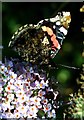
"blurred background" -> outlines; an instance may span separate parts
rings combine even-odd
[[[11,38],[14,33],[19,27],[24,25],[27,24],[36,24],[41,20],[46,18],[50,18],[55,16],[56,15],[58,11],[70,11],[71,15],[71,19],[72,19],[68,33],[65,40],[64,39],[62,47],[61,49],[56,56],[52,61],[57,64],[59,64],[77,67],[78,68],[80,68],[83,62],[82,57],[83,46],[82,44],[83,38],[83,34],[81,30],[81,29],[83,22],[83,15],[84,14],[80,13],[80,8],[82,7],[83,3],[81,2],[45,2],[42,3],[38,2],[26,2],[28,3],[22,2],[6,2],[8,3],[4,2],[6,3],[2,3],[2,39],[3,49],[2,53],[3,61],[4,63],[4,58],[5,56],[9,58],[11,57],[18,56],[16,53],[8,48],[8,44]],[[62,95],[66,96],[68,95],[77,89],[76,79],[79,75],[79,70],[75,69],[66,68],[58,65],[56,69],[54,70],[50,70],[50,75],[55,77],[55,78],[59,83],[59,89]]]

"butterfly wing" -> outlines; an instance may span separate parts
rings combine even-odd
[[[45,37],[45,32],[39,27],[41,26],[34,25],[30,24],[32,25],[26,25],[18,29],[13,36],[10,42],[9,43],[9,47],[15,50],[23,59],[23,60],[28,61],[34,63],[47,64],[49,59],[48,60],[49,56],[49,44],[44,46],[42,40],[47,37]]]
[[[61,47],[62,44],[64,39],[65,39],[66,34],[67,36],[67,30],[68,32],[69,25],[71,21],[71,17],[70,12],[60,12],[53,18],[52,18],[41,20],[40,23],[39,21],[37,25],[40,25],[45,33],[46,31],[47,33],[47,34],[50,38],[50,40],[49,40],[51,44],[51,53],[50,57],[52,58],[56,57],[55,56],[58,52]]]
[[[42,20],[41,21],[36,24],[38,25],[29,24],[31,25],[25,25],[19,28],[12,37],[11,41],[9,43],[9,47],[14,49],[23,59],[30,62],[43,64],[48,63],[50,58],[54,58],[57,53],[61,47],[63,40],[64,39],[66,34],[67,34],[67,31],[70,21],[68,17],[69,16],[71,15],[66,12],[64,13],[60,13],[60,15],[57,15],[53,18],[46,19]],[[67,22],[68,20],[68,24]]]

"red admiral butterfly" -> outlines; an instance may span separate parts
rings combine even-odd
[[[12,37],[11,41],[9,43],[9,47],[14,49],[25,61],[28,61],[34,63],[46,64],[48,63],[50,58],[54,58],[57,53],[61,47],[63,40],[67,34],[67,31],[69,27],[69,25],[71,21],[71,17],[70,12],[59,12],[54,18],[44,19],[37,23],[37,25],[29,24],[29,25],[27,24],[19,28]]]

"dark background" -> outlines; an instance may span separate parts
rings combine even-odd
[[[70,66],[79,67],[80,68],[83,61],[82,60],[82,56],[81,56],[83,48],[82,49],[83,34],[81,30],[81,28],[83,24],[83,15],[84,14],[80,13],[80,8],[82,7],[83,3],[81,2],[45,2],[43,3],[39,2],[21,2],[10,2],[12,3],[6,2],[2,4],[3,11],[2,9],[2,28],[3,48],[3,62],[5,56],[9,57],[13,57],[17,55],[16,53],[8,48],[8,44],[11,38],[14,33],[19,27],[23,25],[32,23],[33,24],[38,24],[36,23],[45,18],[47,18],[54,17],[57,13],[59,11],[70,11],[71,15],[71,19],[72,19],[68,33],[65,40],[64,41],[61,49],[54,59],[52,60],[57,64],[61,64]],[[67,95],[75,90],[76,90],[77,85],[76,84],[76,79],[78,76],[80,71],[67,68],[61,67],[58,66],[58,69],[50,71],[52,76],[56,76],[56,80],[58,80],[60,84],[59,87],[62,94]]]

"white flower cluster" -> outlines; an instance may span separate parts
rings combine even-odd
[[[29,72],[31,71],[29,66],[26,68],[29,68],[28,72],[26,74],[22,74],[19,76],[10,69],[4,65],[5,64],[0,63],[0,119],[7,118],[38,118],[40,116],[42,118],[56,118],[56,113],[55,109],[53,105],[54,101],[54,98],[50,99],[47,98],[46,95],[49,91],[52,91],[52,93],[56,96],[58,95],[53,92],[53,89],[50,88],[48,84],[50,82],[44,78],[46,77],[41,77],[39,73],[34,73]],[[56,102],[56,97],[55,100]]]

